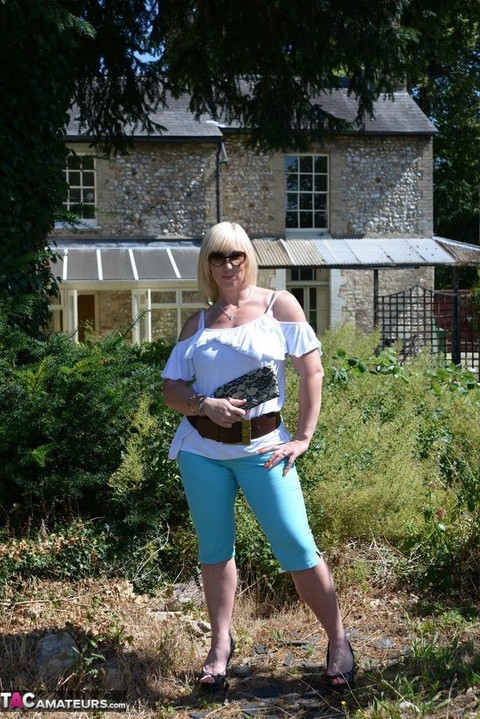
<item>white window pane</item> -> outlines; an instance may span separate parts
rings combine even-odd
[[[286,192],[285,196],[286,204],[285,224],[287,229],[323,229],[328,228],[328,158],[325,154],[320,156],[310,155],[286,155],[285,160],[285,167],[287,171],[285,175],[285,182]]]
[[[315,178],[315,191],[318,192],[326,192],[328,188],[327,181],[327,176],[325,175],[316,175]]]
[[[286,181],[286,189],[289,190],[298,191],[298,175],[296,174],[287,174]]]
[[[300,209],[303,210],[312,210],[313,208],[313,195],[311,194],[301,194],[300,197]]]
[[[295,172],[295,174],[298,170],[298,156],[286,155],[285,158],[285,169],[289,172]]]
[[[297,213],[296,211],[292,212],[290,211],[286,213],[286,227],[289,228],[297,228],[298,226],[298,220]]]
[[[83,170],[93,170],[94,168],[94,157],[90,155],[86,155],[81,158],[81,165]]]
[[[327,227],[327,219],[326,212],[315,212],[315,223],[314,227],[317,228],[322,228],[322,229]]]
[[[300,175],[300,191],[307,192],[311,192],[313,188],[313,177],[310,175]]]

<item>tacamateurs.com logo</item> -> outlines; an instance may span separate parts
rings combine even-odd
[[[80,698],[65,699],[39,698],[32,692],[25,692],[11,691],[13,692],[0,691],[0,711],[23,710],[47,710],[54,711],[58,710],[79,711],[91,710],[100,711],[126,711],[127,707],[126,703],[120,702],[114,702],[106,699]]]

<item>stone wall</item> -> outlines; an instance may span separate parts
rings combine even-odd
[[[312,148],[312,153],[328,154],[330,165],[330,229],[333,235],[360,236],[420,236],[433,234],[432,144],[430,139],[404,137],[348,136]],[[283,236],[285,232],[285,187],[283,153],[257,153],[246,147],[242,139],[237,136],[225,140],[229,162],[221,168],[222,206],[222,219],[234,219],[255,235]]]
[[[352,236],[427,236],[433,233],[432,140],[407,137],[350,137],[340,139],[331,155],[331,233]]]
[[[85,228],[99,237],[130,237],[137,236],[157,238],[167,235],[199,237],[206,227],[216,222],[216,145],[211,143],[174,143],[151,142],[139,143],[126,155],[120,155],[110,159],[96,158],[96,186],[97,228]],[[88,151],[86,147],[77,144],[72,146],[80,155]],[[70,233],[62,228],[55,233],[63,236]]]
[[[217,143],[169,142],[138,142],[130,154],[107,160],[97,159],[97,191],[98,225],[93,234],[97,237],[151,237],[176,236],[199,237],[216,221],[218,208],[222,219],[240,222],[251,236],[285,236],[285,189],[283,152],[259,153],[248,147],[241,135],[228,135],[224,138],[227,162],[220,164],[220,196],[217,208]],[[330,179],[330,230],[333,235],[372,237],[428,236],[433,233],[432,139],[406,136],[351,135],[314,146],[311,152],[329,155]],[[348,270],[335,280],[336,296],[331,297],[332,305],[340,308],[332,320],[353,321],[361,329],[369,331],[373,328],[372,271]],[[131,304],[129,292],[101,292],[99,310],[102,333],[130,321]],[[426,268],[380,272],[380,294],[386,294],[418,283],[433,286],[433,270]],[[268,287],[285,283],[285,273],[268,270],[260,273],[260,282]],[[82,146],[75,146],[76,152],[82,152]]]
[[[216,181],[216,145],[207,143],[152,143],[137,143],[131,154],[108,160],[97,160],[97,197],[99,236],[201,236],[207,227],[216,222],[217,214]],[[312,148],[312,152],[328,154],[330,162],[330,229],[333,234],[352,236],[408,236],[431,235],[433,226],[432,169],[432,145],[429,139],[405,137],[348,136]],[[284,165],[282,153],[257,153],[246,145],[242,136],[226,137],[225,144],[228,161],[220,165],[220,218],[239,222],[252,235],[283,236],[285,231],[284,217],[285,205]]]
[[[216,146],[208,144],[165,143],[137,144],[132,154],[119,157],[102,167],[98,180],[99,223],[106,234],[123,236],[134,235],[158,237],[164,235],[197,236],[203,232],[206,224],[214,223],[216,217],[215,194],[215,164]]]
[[[373,270],[343,270],[339,293],[342,306],[342,311],[338,321],[352,323],[360,330],[369,333],[374,329],[374,310],[373,306],[374,292],[374,275]],[[421,267],[422,268],[378,270],[378,292],[379,296],[395,293],[409,288],[417,284],[427,287],[433,287],[434,279],[434,273],[433,268]]]
[[[240,136],[226,138],[225,145],[229,163],[221,164],[221,216],[223,220],[229,220],[237,222],[243,226],[250,236],[283,236],[285,231],[284,211],[285,203],[284,195],[285,191],[283,164],[283,157],[277,153],[257,153],[252,149],[247,147]]]
[[[328,155],[330,164],[330,227],[332,235],[376,237],[429,236],[433,230],[432,141],[427,138],[401,137],[349,136],[312,148],[312,152]],[[247,148],[239,137],[232,137],[225,141],[229,163],[221,167],[222,217],[240,222],[251,235],[284,236],[284,165],[282,153],[258,154]],[[373,328],[373,272],[369,270],[349,270],[341,272],[338,298],[332,298],[333,304],[342,307],[335,320],[353,322],[363,331],[370,332]],[[408,288],[416,284],[433,287],[433,268],[413,268],[379,271],[379,294],[387,294]]]
[[[99,322],[98,333],[104,335],[109,333],[118,328],[125,328],[131,325],[132,321],[132,300],[130,291],[111,291],[105,290],[98,293],[98,312]]]

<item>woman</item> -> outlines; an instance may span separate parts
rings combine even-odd
[[[230,631],[237,577],[234,555],[234,505],[236,493],[240,488],[265,533],[282,568],[291,572],[298,593],[312,610],[325,629],[329,642],[326,679],[332,690],[343,691],[354,679],[354,656],[343,627],[331,574],[314,541],[307,518],[295,460],[308,449],[320,409],[323,372],[319,349],[320,345],[297,300],[288,291],[274,292],[257,286],[257,263],[252,245],[246,233],[238,224],[222,222],[210,229],[202,244],[199,257],[199,290],[209,304],[209,309],[194,314],[187,321],[163,372],[165,402],[184,415],[171,446],[169,458],[178,460],[187,499],[197,535],[205,598],[212,629],[211,646],[199,680],[204,688],[215,690],[222,686],[234,647]],[[270,367],[278,383],[278,397],[273,390],[271,398],[246,411],[246,399],[213,396],[218,387],[260,367]],[[292,438],[281,421],[280,412],[285,393],[285,358],[288,353],[300,378],[298,425]]]

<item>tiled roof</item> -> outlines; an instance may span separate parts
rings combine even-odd
[[[413,99],[405,90],[394,92],[393,101],[387,97],[380,97],[374,105],[374,118],[366,117],[363,126],[358,130],[371,134],[424,134],[431,135],[437,132],[435,127]],[[347,89],[342,89],[330,93],[326,93],[319,98],[318,103],[325,110],[337,118],[352,122],[355,118],[357,111],[357,102],[353,96],[348,96]]]
[[[177,99],[168,97],[168,107],[159,107],[151,116],[151,120],[167,128],[164,132],[148,136],[144,130],[137,128],[133,133],[133,137],[141,139],[163,139],[167,141],[183,139],[212,141],[222,136],[223,131],[239,130],[239,125],[235,123],[226,124],[218,123],[206,114],[197,121],[189,108],[189,97],[183,96]],[[379,98],[374,106],[374,118],[366,118],[361,128],[352,127],[352,132],[364,132],[368,134],[386,134],[431,135],[435,133],[436,129],[412,98],[405,90],[394,92],[394,100],[384,97]],[[316,102],[327,112],[337,118],[352,122],[357,114],[357,102],[353,96],[349,96],[346,87],[322,94]],[[77,112],[73,109],[67,131],[67,139],[87,139],[81,130]],[[128,135],[133,128],[127,128]]]
[[[197,122],[188,108],[189,99],[186,95],[178,99],[168,98],[168,107],[160,107],[150,114],[150,120],[166,128],[163,132],[155,133],[150,137],[156,139],[160,137],[166,140],[177,139],[213,140],[223,135],[217,124],[206,116]],[[70,121],[67,128],[67,139],[88,139],[82,128],[78,109],[74,108],[70,115]],[[132,127],[126,126],[126,134],[140,139],[149,137],[144,130],[139,127],[132,131]]]

